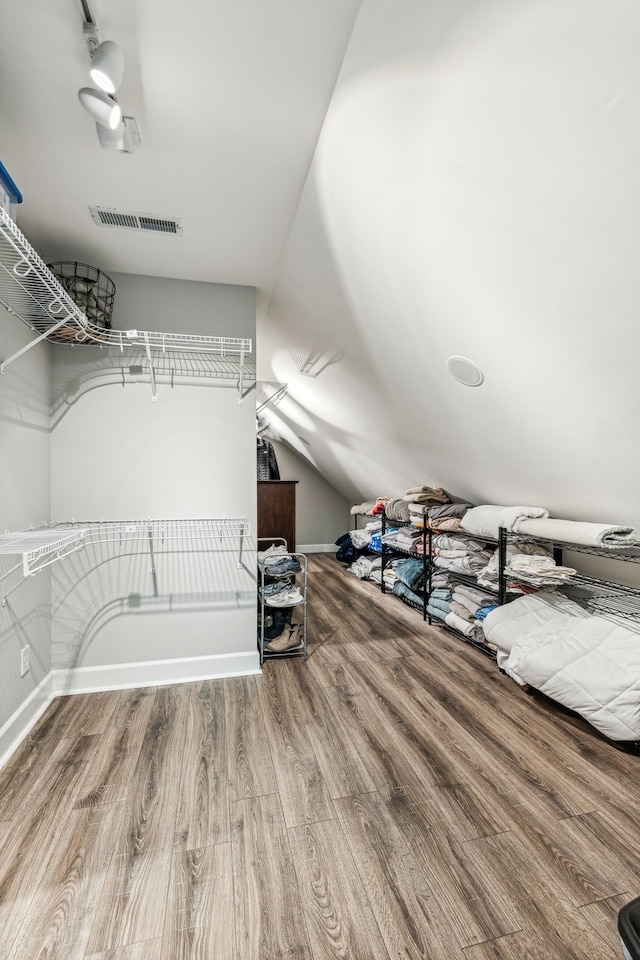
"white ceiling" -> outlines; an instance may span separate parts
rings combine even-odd
[[[123,45],[128,71],[119,96],[126,111],[137,117],[143,143],[131,158],[103,151],[75,95],[87,76],[79,0],[0,0],[0,155],[26,194],[19,223],[45,257],[77,257],[110,270],[257,286],[264,309],[258,328],[259,378],[289,383],[289,394],[273,414],[272,428],[351,499],[400,494],[409,484],[438,483],[475,501],[545,505],[554,515],[640,525],[638,417],[640,250],[640,6],[636,0],[320,0],[182,0],[94,0],[102,35]],[[87,213],[89,203],[183,218],[185,235],[178,239],[98,230]],[[450,378],[445,364],[451,355],[469,356],[485,372],[482,387],[466,388]]]
[[[115,271],[249,285],[269,290],[273,282],[359,4],[358,0],[233,0],[90,0],[102,38],[115,40],[125,52],[126,72],[118,97],[125,114],[136,117],[143,145],[129,156],[100,148],[94,125],[77,100],[78,88],[90,85],[81,0],[1,0],[0,59],[0,156],[25,196],[18,223],[44,256],[79,259]],[[178,239],[96,228],[87,209],[92,204],[183,219],[184,235]]]

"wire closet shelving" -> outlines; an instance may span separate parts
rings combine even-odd
[[[237,568],[243,568],[243,550],[250,541],[250,522],[244,518],[204,518],[200,519],[166,519],[75,521],[58,523],[46,522],[35,528],[0,535],[0,556],[21,556],[21,563],[4,574],[3,580],[22,566],[23,577],[34,576],[50,564],[63,559],[89,545],[112,544],[116,551],[128,549],[132,546],[144,546],[150,558],[150,573],[155,573],[155,557],[159,552],[189,553],[224,552],[237,554]]]
[[[35,339],[0,362],[0,373],[4,374],[8,366],[41,341],[71,345],[86,344],[108,349],[127,358],[127,366],[143,366],[151,384],[153,400],[157,400],[156,375],[173,376],[177,368],[180,376],[202,376],[204,370],[213,378],[232,378],[237,380],[240,403],[245,395],[245,382],[255,377],[251,339],[146,331],[136,329],[122,330],[108,329],[91,322],[80,309],[3,208],[0,208],[0,303],[38,335]]]

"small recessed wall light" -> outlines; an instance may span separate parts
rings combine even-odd
[[[460,356],[453,356],[448,358],[447,363],[447,368],[450,374],[454,379],[463,384],[472,387],[480,386],[484,380],[484,375],[478,366],[470,359]]]

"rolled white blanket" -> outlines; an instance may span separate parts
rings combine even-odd
[[[634,527],[578,521],[573,521],[546,517],[542,518],[532,518],[522,517],[517,520],[513,530],[524,535],[546,538],[560,542],[608,548],[633,545],[635,542]]]
[[[524,506],[511,506],[507,507],[494,505],[482,505],[469,509],[461,519],[462,526],[467,532],[481,536],[497,539],[499,535],[499,528],[504,527],[508,530],[514,530],[518,521],[524,518],[541,518],[548,517],[548,511],[544,508]]]

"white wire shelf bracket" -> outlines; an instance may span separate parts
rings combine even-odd
[[[40,572],[43,568],[56,561],[60,560],[83,546],[86,530],[82,527],[74,527],[73,529],[61,530],[34,529],[23,531],[7,533],[0,536],[0,555],[22,555],[22,570],[25,577],[32,576]]]
[[[146,355],[153,396],[157,400],[154,377],[154,358],[165,354],[186,352],[216,357],[233,365],[233,373],[237,374],[240,403],[245,395],[245,365],[252,353],[252,340],[248,338],[211,336],[136,330],[113,330],[91,323],[69,295],[3,208],[0,208],[0,303],[38,335],[35,339],[10,356],[0,361],[0,373],[4,374],[8,366],[41,341],[72,345],[84,344],[114,348],[123,354],[133,352],[139,355],[141,351]]]

